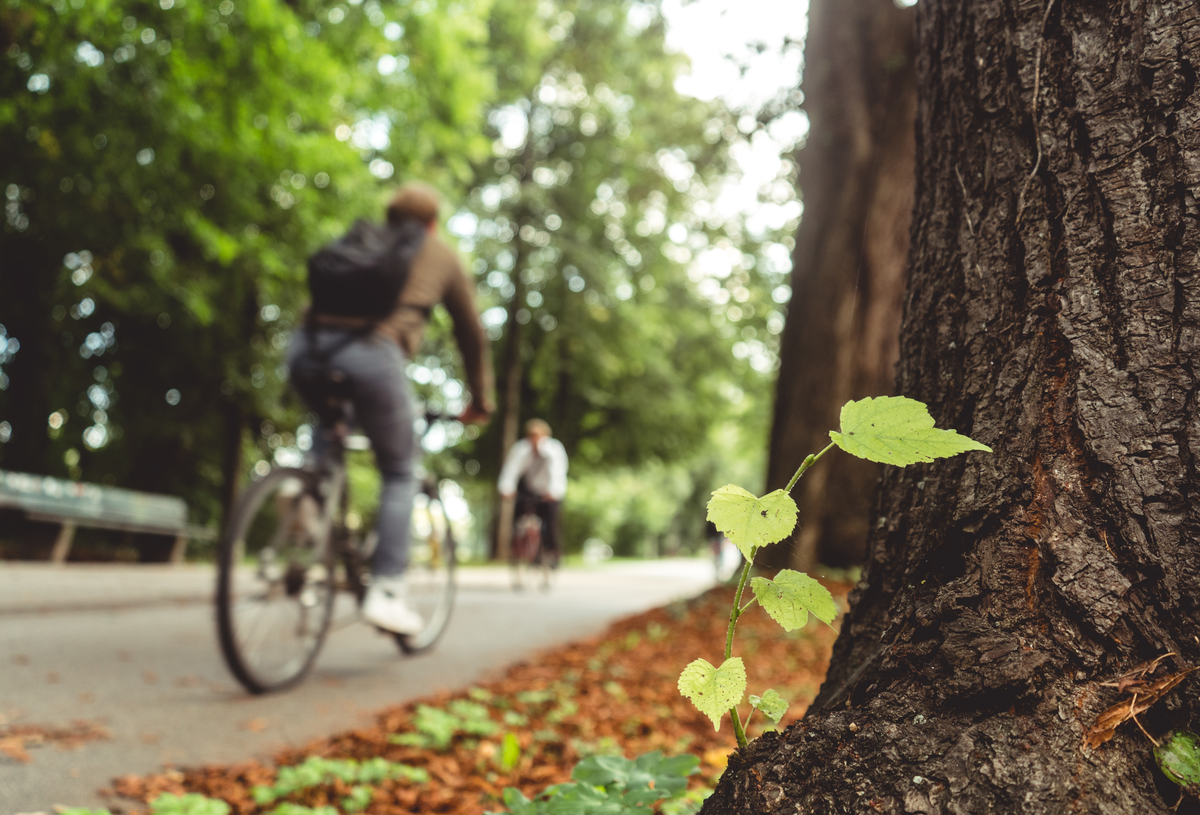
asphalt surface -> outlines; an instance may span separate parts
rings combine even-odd
[[[56,805],[100,807],[111,801],[98,794],[117,775],[154,773],[169,765],[179,767],[271,757],[277,750],[368,722],[373,711],[444,690],[461,689],[541,650],[601,632],[613,620],[695,594],[712,585],[712,565],[706,560],[657,560],[563,570],[552,591],[512,592],[505,569],[461,568],[458,601],[449,629],[432,653],[403,658],[392,640],[354,621],[331,634],[311,675],[297,688],[277,695],[251,696],[227,672],[217,646],[211,601],[213,572],[203,567],[81,565],[61,567],[0,562],[0,737],[6,726],[39,725],[60,729],[81,721],[105,729],[109,737],[73,745],[54,742],[28,748],[30,761],[22,763],[0,752],[0,815],[53,811]]]

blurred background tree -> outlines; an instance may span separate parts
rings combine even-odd
[[[449,225],[475,251],[486,324],[497,343],[499,416],[476,446],[481,472],[493,478],[525,420],[537,416],[548,419],[571,456],[576,491],[565,505],[568,540],[606,536],[621,554],[641,554],[641,543],[657,536],[668,549],[699,536],[704,510],[696,506],[678,514],[680,501],[695,490],[710,491],[715,474],[702,455],[712,429],[734,415],[747,389],[762,397],[774,356],[760,341],[747,366],[731,354],[734,343],[765,336],[770,290],[755,269],[758,246],[713,207],[722,182],[733,171],[725,131],[737,135],[732,114],[720,104],[683,96],[674,87],[688,60],[665,49],[665,21],[658,4],[544,0],[509,4],[493,17],[493,50],[506,59],[497,66],[499,94],[487,117],[493,154],[478,165],[468,200]],[[518,63],[508,42],[526,42],[527,20],[541,18],[547,36]],[[649,477],[619,496],[592,481],[593,475],[610,482],[616,469]],[[647,491],[665,492],[671,512],[651,512],[642,505]],[[761,445],[761,412],[745,446]],[[501,513],[496,528],[509,530],[509,515]],[[616,503],[618,520],[605,524]]]
[[[0,467],[186,496],[198,523],[216,525],[241,480],[271,460],[293,461],[304,445],[306,415],[285,387],[284,350],[305,302],[304,260],[358,216],[378,217],[385,194],[402,178],[419,177],[440,187],[449,200],[447,224],[477,278],[483,315],[496,346],[500,414],[483,436],[453,424],[428,443],[441,471],[457,477],[485,517],[500,459],[524,418],[547,417],[573,456],[568,542],[601,536],[629,555],[698,543],[707,492],[730,479],[753,485],[763,468],[769,394],[782,318],[778,305],[792,223],[754,231],[717,199],[738,173],[731,156],[752,129],[721,101],[699,101],[674,89],[688,61],[666,47],[664,14],[658,3],[508,0],[472,3],[239,0],[39,0],[0,8],[0,187],[6,192],[6,224],[0,236]],[[436,311],[427,346],[408,369],[422,399],[443,410],[461,407],[463,388],[444,313]],[[358,482],[370,485],[367,464],[359,462]]]
[[[60,2],[10,5],[0,13],[2,103],[0,177],[13,210],[3,237],[0,319],[21,347],[5,367],[0,412],[6,422],[2,466],[187,495],[200,522],[214,520],[236,484],[251,436],[265,448],[287,442],[274,428],[295,427],[296,403],[284,398],[282,352],[305,299],[304,259],[358,216],[376,214],[392,174],[417,174],[445,184],[466,178],[471,157],[487,147],[479,134],[480,109],[493,86],[484,58],[486,8],[457,3],[454,14],[431,5],[280,3],[269,0]]]
[[[812,131],[796,155],[806,212],[796,234],[787,324],[783,336],[770,439],[766,489],[784,488],[805,456],[828,445],[828,432],[838,426],[840,407],[849,400],[893,393],[914,190],[916,85],[914,27],[915,7],[890,0],[811,0],[802,104]],[[819,562],[843,567],[863,562],[871,504],[882,466],[846,455],[810,472],[798,485],[795,494],[802,521],[792,538],[762,551],[758,557],[764,565],[809,571]],[[766,109],[767,117],[790,110],[786,100]]]

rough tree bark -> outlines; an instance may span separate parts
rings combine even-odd
[[[840,406],[850,399],[892,393],[907,258],[912,204],[916,86],[913,62],[913,9],[898,8],[892,0],[813,0],[810,7],[803,87],[811,131],[798,157],[805,208],[793,256],[792,296],[782,342],[767,478],[768,491],[785,486],[800,460],[828,444],[828,430],[836,428]],[[793,539],[763,552],[763,562],[807,571],[819,560],[839,566],[863,562],[871,497],[881,472],[877,464],[844,457],[810,473],[795,493],[804,521]]]
[[[1096,751],[1081,744],[1100,711],[1125,697],[1101,683],[1166,653],[1165,671],[1200,664],[1196,620],[1200,605],[1200,410],[1193,364],[1200,344],[1200,93],[1200,9],[1193,0],[1090,2],[1083,0],[921,0],[918,9],[917,186],[910,289],[906,299],[897,390],[927,402],[941,426],[958,427],[996,450],[886,472],[870,539],[870,564],[854,593],[826,682],[806,718],[782,735],[762,737],[733,759],[705,813],[839,812],[1168,813],[1179,793],[1156,770],[1149,740],[1130,722]],[[1150,734],[1200,725],[1195,674],[1139,718]]]

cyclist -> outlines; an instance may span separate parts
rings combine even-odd
[[[543,546],[553,567],[557,567],[560,556],[559,509],[567,488],[568,459],[563,444],[552,437],[549,424],[541,419],[532,419],[525,425],[526,437],[516,442],[508,452],[500,474],[498,487],[502,496],[509,500],[516,499],[515,519],[529,513],[537,514],[543,525]]]
[[[413,429],[414,413],[405,367],[419,350],[425,326],[433,307],[442,302],[451,316],[472,400],[458,420],[467,423],[485,423],[493,411],[490,348],[475,305],[474,288],[455,252],[436,233],[440,202],[436,191],[422,183],[403,184],[386,208],[387,226],[398,230],[419,222],[425,233],[409,265],[408,274],[392,311],[381,319],[318,313],[316,307],[310,309],[304,329],[294,334],[288,356],[294,385],[315,409],[328,394],[306,390],[299,368],[335,370],[345,380],[355,419],[369,439],[382,480],[377,527],[378,543],[373,556],[371,581],[361,610],[365,619],[383,630],[408,635],[421,631],[424,622],[406,600],[404,573],[408,563],[408,540],[413,498],[418,485],[414,467],[419,452]],[[314,453],[319,456],[334,428],[323,427],[314,436]]]

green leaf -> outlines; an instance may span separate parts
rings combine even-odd
[[[755,550],[762,546],[782,540],[796,527],[797,507],[792,498],[780,489],[759,498],[741,488],[731,484],[720,488],[713,493],[708,505],[707,518],[738,547],[747,560],[752,559]]]
[[[223,800],[215,799],[196,793],[188,793],[180,796],[170,793],[161,793],[150,805],[150,812],[154,815],[227,815],[230,811],[230,805]]]
[[[503,790],[502,798],[505,805],[513,815],[536,815],[538,808],[535,803],[526,798],[522,792],[516,788],[508,787]],[[485,815],[503,815],[500,813],[489,813]]]
[[[1200,783],[1200,736],[1188,730],[1171,731],[1161,745],[1155,747],[1155,756],[1159,767],[1170,780],[1179,785],[1185,787]]]
[[[371,803],[373,799],[373,791],[372,787],[363,785],[357,785],[352,788],[348,797],[343,798],[342,803],[342,809],[347,813],[359,812],[366,809]]]
[[[700,759],[692,754],[684,754],[664,759],[659,751],[641,755],[636,760],[637,766],[652,774],[654,779],[654,790],[667,793],[672,797],[676,797],[686,790],[688,785],[687,778],[698,770]]]
[[[504,736],[501,743],[500,756],[500,765],[501,769],[507,772],[513,769],[517,764],[521,755],[521,751],[518,739],[512,732],[508,732]]]
[[[726,660],[718,669],[704,659],[696,659],[684,669],[678,681],[678,689],[683,696],[689,699],[698,710],[713,721],[714,729],[719,731],[722,716],[742,700],[746,687],[746,675],[744,665],[740,658],[734,657]]]
[[[757,599],[767,613],[787,631],[792,631],[807,625],[809,613],[826,623],[831,625],[837,613],[837,607],[830,592],[816,580],[805,574],[791,570],[781,570],[773,580],[760,577],[751,578],[751,586]]]
[[[786,712],[789,704],[775,689],[769,689],[761,696],[749,695],[749,701],[752,707],[760,711],[772,721],[777,724]]]
[[[830,432],[831,439],[846,452],[858,457],[877,462],[899,466],[949,457],[972,450],[992,452],[991,448],[952,430],[936,429],[924,403],[904,397],[878,397],[848,402],[841,410],[840,424],[841,432]]]

